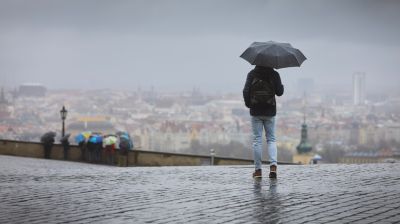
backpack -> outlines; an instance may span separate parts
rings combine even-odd
[[[275,94],[274,85],[271,79],[265,80],[263,80],[255,76],[251,84],[250,89],[250,102],[252,107],[255,106],[274,106],[276,105],[275,98]]]
[[[121,151],[130,150],[133,148],[131,140],[127,137],[120,137],[120,142],[119,146]]]
[[[121,139],[120,142],[119,146],[121,151],[122,149],[124,151],[128,149],[129,147],[129,142],[125,139]]]

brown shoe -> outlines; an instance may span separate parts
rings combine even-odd
[[[278,178],[277,177],[277,174],[276,169],[277,171],[277,166],[275,165],[271,165],[270,168],[269,178],[274,179]]]
[[[260,169],[259,169],[255,170],[255,172],[253,174],[253,178],[262,178],[262,170]]]

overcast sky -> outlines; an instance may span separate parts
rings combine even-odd
[[[302,67],[278,70],[287,88],[293,88],[299,78],[313,78],[316,84],[325,88],[341,86],[350,89],[354,72],[366,72],[368,89],[387,89],[391,92],[400,82],[400,1],[376,0],[294,1],[228,0],[51,0],[0,0],[0,86],[13,86],[28,82],[42,83],[50,89],[65,88],[100,88],[145,89],[152,87],[162,90],[190,90],[194,87],[204,91],[241,92],[247,72],[253,67],[238,56],[254,41],[269,41],[288,42],[302,51],[308,59],[303,63]]]

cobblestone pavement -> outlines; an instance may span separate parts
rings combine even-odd
[[[251,178],[252,166],[152,167],[135,167],[123,168],[72,162],[5,156],[0,156],[0,223],[400,223],[400,164],[340,165],[279,166],[278,180],[272,181],[267,178],[257,181]]]

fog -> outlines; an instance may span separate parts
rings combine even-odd
[[[51,89],[95,89],[108,88],[129,90],[153,88],[165,91],[190,90],[194,87],[204,91],[241,93],[247,72],[253,67],[238,56],[254,41],[269,41],[288,42],[302,51],[308,59],[300,68],[278,69],[284,83],[290,90],[300,78],[312,78],[319,88],[348,90],[352,83],[352,73],[365,72],[367,76],[367,91],[395,92],[400,80],[398,66],[400,62],[400,30],[398,24],[400,20],[400,1],[277,1],[244,1],[220,0],[216,1],[170,0],[166,1],[146,0],[119,1],[37,0],[0,0],[0,86],[12,87],[27,82],[41,83]]]

